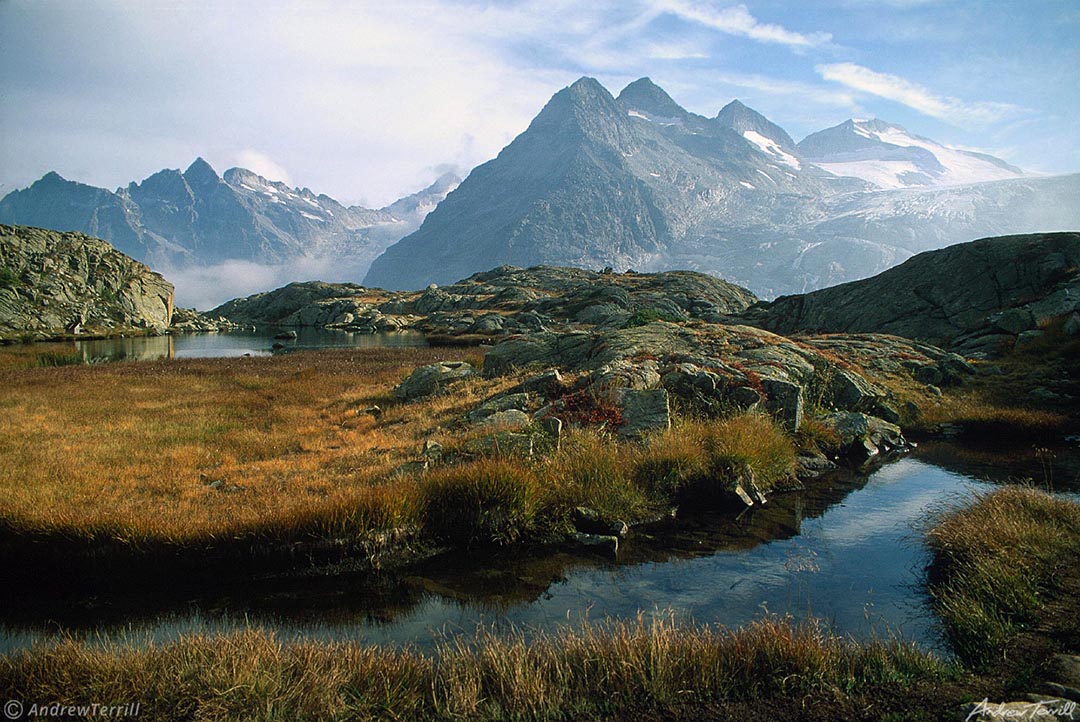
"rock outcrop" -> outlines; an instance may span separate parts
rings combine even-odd
[[[683,271],[648,274],[620,274],[546,266],[527,268],[503,266],[443,287],[433,285],[423,291],[394,293],[350,284],[332,284],[317,282],[294,283],[277,290],[231,301],[207,313],[244,324],[302,326],[384,331],[407,327],[438,335],[496,337],[544,331],[549,327],[586,326],[617,328],[639,325],[655,320],[682,321],[719,321],[726,315],[741,312],[757,300],[750,291],[705,274]]]
[[[1080,233],[1051,233],[983,239],[917,255],[904,263],[877,276],[797,296],[787,296],[753,307],[738,318],[780,333],[807,332],[815,333],[864,332],[893,334],[946,347],[968,355],[994,356],[1040,336],[1043,325],[1060,318],[1067,324],[1080,309]]]
[[[104,333],[135,329],[160,332],[169,327],[173,309],[173,286],[160,275],[116,250],[107,242],[76,232],[59,232],[27,227],[0,225],[0,337],[32,336],[47,337],[67,333]]]

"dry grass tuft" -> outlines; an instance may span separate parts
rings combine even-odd
[[[1080,505],[1032,488],[1011,486],[976,496],[973,502],[961,508],[946,509],[930,522],[927,534],[929,545],[935,555],[930,590],[956,652],[966,664],[984,669],[1000,662],[1018,633],[1037,624],[1046,598],[1060,583],[1063,574],[1076,574],[1076,561],[1080,556]]]

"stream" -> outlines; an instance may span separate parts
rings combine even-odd
[[[898,636],[942,652],[940,633],[921,584],[928,557],[918,529],[931,512],[993,485],[1024,479],[1080,499],[1080,455],[1076,446],[1051,453],[1018,448],[1013,456],[929,441],[914,453],[883,464],[868,473],[841,471],[809,484],[807,490],[775,494],[766,505],[739,514],[714,512],[683,514],[673,523],[632,531],[614,560],[582,551],[523,549],[439,556],[397,574],[266,579],[161,597],[127,593],[110,598],[48,600],[39,616],[32,612],[0,620],[0,652],[8,652],[64,635],[105,642],[139,644],[147,640],[164,641],[182,634],[224,632],[249,627],[274,629],[282,638],[346,640],[430,648],[449,635],[471,634],[479,627],[550,631],[574,621],[670,614],[700,622],[738,626],[769,612],[824,619],[833,631],[859,638]]]

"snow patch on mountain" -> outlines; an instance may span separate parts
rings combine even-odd
[[[780,145],[771,139],[753,130],[744,130],[742,136],[771,158],[791,167],[797,169],[801,169],[802,165],[796,157],[783,150]]]

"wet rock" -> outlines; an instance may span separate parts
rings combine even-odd
[[[605,535],[576,532],[567,537],[568,541],[577,546],[585,548],[591,551],[601,553],[612,558],[617,557],[619,546],[619,537],[612,535]]]
[[[612,536],[623,538],[628,534],[629,528],[623,520],[606,520],[596,511],[588,507],[580,506],[574,509],[571,514],[571,522],[577,531],[591,535]]]
[[[394,397],[403,400],[410,400],[420,398],[434,394],[454,382],[475,375],[475,371],[471,365],[465,362],[440,362],[415,369],[406,379],[393,390]]]
[[[288,330],[275,335],[274,338],[278,340],[296,340],[298,336],[297,332],[294,330]]]
[[[796,477],[800,479],[811,479],[816,478],[827,472],[837,468],[835,463],[823,455],[816,456],[799,456],[796,463]]]
[[[841,440],[841,452],[846,456],[857,458],[867,458],[890,451],[909,448],[910,444],[904,438],[899,427],[876,417],[857,412],[838,412],[822,416],[822,421],[836,432]]]

